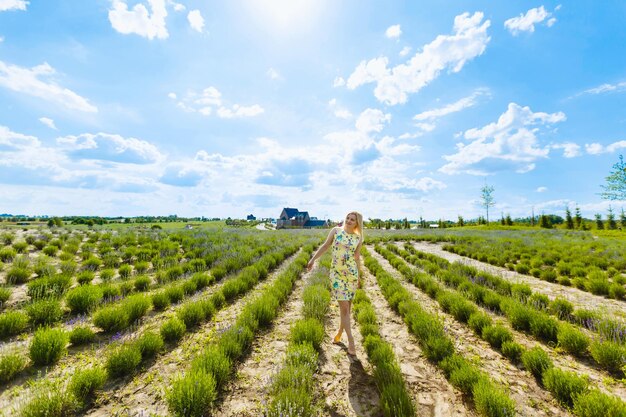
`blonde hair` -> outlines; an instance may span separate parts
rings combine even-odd
[[[362,243],[364,239],[363,224],[363,218],[362,214],[356,211],[352,211],[346,214],[346,219],[349,215],[354,214],[355,216],[357,221],[357,225],[355,227],[355,232],[360,235],[360,240]]]

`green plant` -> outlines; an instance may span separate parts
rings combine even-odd
[[[610,298],[612,298],[620,300],[624,299],[624,298],[626,294],[626,290],[623,285],[615,282],[610,284],[609,290],[608,294]]]
[[[200,302],[195,301],[185,303],[177,312],[177,315],[184,323],[187,328],[190,328],[198,325],[204,321],[205,317],[205,313],[203,308]]]
[[[165,289],[165,292],[169,299],[172,304],[174,304],[180,301],[184,298],[184,292],[182,288],[180,286],[176,285],[177,286],[171,286]]]
[[[60,329],[48,328],[41,328],[35,332],[29,348],[30,357],[34,364],[39,365],[49,365],[57,362],[66,352],[66,346],[68,342],[68,336],[65,331]]]
[[[554,318],[549,316],[544,313],[535,313],[531,319],[530,325],[530,329],[533,335],[544,340],[549,341],[557,341],[557,336],[559,324]]]
[[[519,361],[523,352],[524,352],[524,348],[519,344],[513,341],[507,341],[502,343],[501,350],[504,356],[510,359],[511,361],[515,362]]]
[[[481,335],[484,328],[492,325],[492,320],[490,316],[484,313],[480,312],[476,312],[471,315],[468,321],[468,324],[473,331],[480,335]]]
[[[1,287],[0,285],[0,308],[2,308],[4,303],[8,301],[10,297],[12,292],[11,288],[5,287]]]
[[[66,303],[73,314],[83,314],[89,312],[99,304],[103,297],[103,292],[100,287],[89,285],[84,285],[71,289],[66,296]]]
[[[107,380],[107,373],[105,369],[97,367],[82,369],[77,370],[72,377],[68,386],[68,390],[74,397],[80,401],[84,401],[90,397],[93,396],[94,392],[101,388]]]
[[[28,268],[18,267],[14,266],[7,271],[6,276],[6,281],[8,284],[17,285],[26,283],[30,277],[32,273]]]
[[[577,396],[587,389],[588,384],[587,380],[583,379],[573,372],[568,372],[555,368],[550,368],[543,373],[542,382],[546,389],[551,392],[560,403],[568,407],[572,407]]]
[[[26,364],[26,359],[22,355],[15,353],[10,353],[4,355],[0,357],[0,383],[5,383],[11,380],[20,372],[25,368]]]
[[[622,368],[626,363],[626,348],[618,343],[606,340],[608,341],[595,341],[591,344],[589,349],[592,356],[597,363],[608,371],[617,374],[622,374]]]
[[[619,398],[605,394],[596,389],[593,389],[586,392],[581,393],[575,400],[573,411],[576,416],[581,417],[622,417],[626,416],[626,407],[623,401]]]
[[[69,339],[71,344],[75,346],[93,342],[95,339],[95,334],[91,328],[84,326],[79,326],[72,329],[69,335]]]
[[[172,389],[168,392],[167,397],[168,408],[171,413],[176,416],[193,417],[205,416],[213,403],[217,398],[216,383],[213,375],[200,371],[192,371],[186,375],[174,380],[172,384]]]
[[[163,337],[159,334],[151,331],[147,331],[138,338],[135,342],[140,352],[143,359],[152,358],[163,349],[164,344]]]
[[[565,299],[560,297],[556,297],[549,305],[548,310],[562,320],[569,320],[574,309],[573,304]]]
[[[124,264],[119,267],[118,272],[121,279],[124,280],[128,279],[132,273],[132,268],[129,264]]]
[[[317,368],[318,354],[310,343],[303,343],[301,344],[291,344],[288,348],[286,353],[285,364],[288,365],[302,365],[307,366],[313,373]]]
[[[115,275],[115,270],[113,269],[104,269],[100,271],[100,279],[104,282],[110,281]]]
[[[144,316],[151,306],[151,298],[144,294],[138,294],[127,297],[122,303],[120,307],[125,311],[128,316],[129,323],[132,323]]]
[[[59,322],[63,315],[60,302],[53,299],[47,300],[39,300],[27,305],[25,309],[29,317],[31,325],[35,327],[42,326],[51,325]]]
[[[160,332],[164,340],[171,343],[174,343],[178,341],[182,338],[186,331],[186,326],[184,322],[177,317],[173,317],[161,325]]]
[[[501,348],[502,344],[513,339],[511,332],[505,327],[497,324],[497,325],[488,326],[483,328],[482,333],[482,338],[495,348]]]
[[[170,301],[165,291],[161,291],[154,293],[152,296],[152,304],[155,310],[162,311],[166,309],[170,306]]]
[[[264,412],[266,417],[307,417],[312,415],[311,397],[305,391],[298,388],[289,388],[278,393],[272,400],[268,407]]]
[[[18,311],[9,311],[4,313],[0,314],[0,339],[4,339],[18,334],[22,332],[26,329],[28,322],[28,317],[25,313]]]
[[[232,363],[228,356],[216,345],[211,345],[192,361],[191,371],[200,371],[211,374],[214,378],[218,387],[222,386],[227,381],[231,371],[231,365]]]
[[[321,323],[314,319],[304,319],[296,322],[291,329],[291,339],[292,343],[297,344],[306,342],[311,344],[315,349],[319,349],[324,336],[324,329]]]
[[[77,275],[76,280],[77,281],[79,285],[86,285],[91,283],[95,277],[95,273],[93,271],[89,270],[86,270],[82,271]]]
[[[523,364],[525,368],[533,374],[537,379],[541,379],[542,376],[545,371],[553,367],[552,361],[546,352],[539,346],[536,346],[531,349],[526,351],[521,355],[521,359]]]
[[[106,332],[114,332],[122,330],[128,327],[129,323],[129,317],[127,312],[123,309],[116,306],[111,306],[98,309],[93,316],[93,321],[94,325],[102,329]]]
[[[558,343],[563,349],[572,354],[578,356],[583,356],[587,351],[590,342],[588,337],[581,331],[575,327],[569,324],[560,324],[557,336]]]
[[[134,344],[126,343],[113,348],[109,353],[107,357],[105,367],[108,373],[112,377],[119,377],[132,374],[140,363],[142,359],[141,352],[138,346]]]
[[[76,407],[72,397],[63,387],[46,388],[38,390],[30,400],[20,411],[20,417],[64,417],[73,414]]]
[[[490,382],[486,380],[479,380],[473,387],[472,392],[477,411],[489,417],[511,417],[515,415],[515,402],[509,397],[499,388],[495,386]]]
[[[151,278],[145,275],[141,275],[136,278],[134,282],[134,286],[137,291],[145,291],[149,289],[151,282]]]

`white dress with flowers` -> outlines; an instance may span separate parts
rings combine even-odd
[[[360,236],[355,233],[348,233],[342,228],[335,233],[332,248],[332,257],[330,273],[331,283],[331,292],[334,299],[340,301],[353,299],[357,288],[358,280],[358,269],[355,254],[357,248],[360,241]]]

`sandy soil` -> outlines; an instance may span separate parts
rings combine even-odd
[[[435,301],[411,284],[406,282],[398,272],[381,256],[371,248],[370,252],[385,269],[399,279],[425,310],[439,315],[451,337],[455,342],[456,351],[468,359],[478,361],[482,370],[487,373],[497,382],[508,388],[511,398],[515,401],[519,416],[537,417],[542,416],[572,416],[569,412],[559,405],[552,397],[550,393],[540,387],[532,375],[514,366],[498,352],[491,348],[489,344],[476,336],[466,325],[458,322],[451,316],[443,312]]]
[[[446,259],[451,262],[459,262],[493,274],[514,283],[524,283],[529,285],[533,290],[544,294],[553,299],[559,296],[564,298],[571,302],[577,309],[581,308],[598,311],[604,313],[626,319],[626,304],[625,302],[594,295],[576,288],[563,286],[559,284],[547,282],[531,276],[520,274],[502,267],[495,266],[442,250],[443,244],[426,242],[413,242],[413,246],[418,250],[436,255]]]

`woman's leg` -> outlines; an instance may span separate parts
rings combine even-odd
[[[355,354],[355,349],[353,337],[351,332],[350,323],[350,319],[351,301],[343,300],[339,302],[341,322],[341,326],[345,331],[348,338],[348,353]]]

